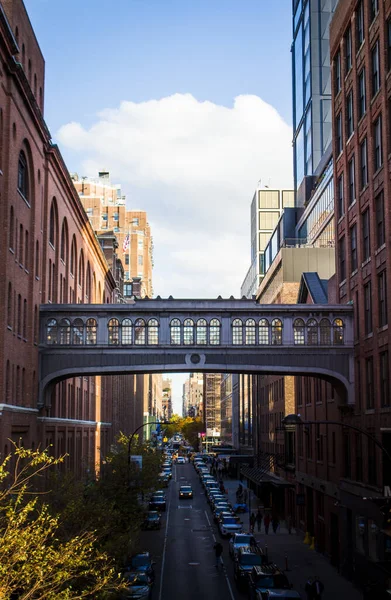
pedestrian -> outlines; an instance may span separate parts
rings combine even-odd
[[[250,520],[249,518],[250,524],[250,532],[253,533],[254,533],[254,530],[256,521],[256,517],[254,513],[251,513]]]
[[[307,600],[314,600],[314,591],[313,584],[314,582],[311,576],[307,581],[305,586],[305,590],[307,598]]]
[[[313,596],[314,600],[321,600],[324,588],[323,584],[320,580],[318,576],[315,576],[315,578],[313,584],[313,588],[314,592]]]
[[[213,549],[214,547],[216,561],[215,565],[218,570],[219,565],[221,562],[221,558],[223,551],[223,547],[221,543],[219,542],[215,542]]]
[[[256,520],[258,531],[259,532],[261,532],[262,523],[263,519],[263,516],[260,508],[259,506],[257,512],[256,516]]]
[[[272,528],[274,533],[276,534],[279,526],[279,519],[277,517],[273,517],[272,522]]]
[[[265,534],[268,535],[269,528],[271,519],[270,520],[270,516],[267,512],[264,517],[264,520]]]

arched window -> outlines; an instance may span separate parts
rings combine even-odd
[[[56,246],[56,227],[57,215],[56,204],[55,199],[53,199],[51,205],[50,211],[49,226],[49,242],[53,247],[54,249]]]
[[[29,184],[28,163],[25,154],[22,150],[19,155],[18,166],[18,179],[17,183],[18,191],[23,195],[24,199],[28,201],[29,197]]]
[[[144,319],[139,318],[135,322],[135,344],[138,345],[145,345],[146,341],[146,325]]]
[[[28,300],[24,299],[23,304],[23,317],[22,336],[25,341],[27,338],[27,301]]]
[[[35,277],[38,278],[39,278],[40,274],[40,257],[39,242],[37,239],[36,244],[35,264]]]
[[[119,343],[119,323],[118,319],[114,318],[113,318],[109,320],[108,325],[108,341],[109,345],[118,345]]]
[[[75,236],[73,236],[72,241],[71,251],[70,270],[71,275],[75,276],[76,272],[75,270],[76,268],[76,257],[77,253],[76,242]]]
[[[24,266],[26,270],[29,270],[29,255],[30,257],[29,250],[29,234],[27,230],[25,230],[25,240],[24,251],[25,255],[24,260]]]
[[[60,257],[64,264],[67,264],[68,256],[68,231],[67,222],[65,218],[64,219],[62,225],[61,233],[60,252]]]
[[[243,324],[241,319],[236,319],[233,321],[232,328],[232,341],[233,345],[242,345],[243,343]]]
[[[220,340],[221,325],[219,320],[215,318],[210,321],[209,330],[209,341],[211,345],[218,345],[221,343]]]
[[[196,324],[196,343],[199,345],[206,345],[207,343],[207,321],[204,319],[199,319]]]
[[[7,309],[7,321],[8,327],[12,329],[12,286],[11,282],[9,282],[8,289]]]
[[[307,321],[307,344],[310,345],[317,345],[318,343],[318,324],[316,320],[317,319],[311,318]]]
[[[272,320],[271,329],[271,343],[274,345],[281,345],[282,343],[282,322],[280,319],[276,318]]]
[[[294,331],[294,344],[299,345],[304,344],[305,342],[305,327],[304,320],[300,318],[296,318],[293,325]]]
[[[84,284],[84,257],[83,252],[81,249],[80,253],[78,271],[78,284],[83,290]]]
[[[86,345],[96,345],[97,341],[97,323],[95,319],[91,318],[89,318],[86,323]]]
[[[339,345],[345,344],[344,343],[344,324],[342,320],[338,318],[334,320],[333,325],[334,334],[333,336],[334,344]]]
[[[60,321],[58,329],[59,329],[59,344],[62,345],[68,345],[70,344],[71,334],[71,324],[69,319],[65,318]]]
[[[20,224],[19,229],[19,257],[18,257],[20,266],[21,265],[23,265],[24,257],[24,243],[23,226],[24,225]]]
[[[132,344],[132,323],[131,319],[127,318],[126,318],[122,320],[121,328],[122,332],[122,344],[124,345],[128,345]]]
[[[46,328],[46,341],[48,345],[53,345],[57,344],[57,321],[54,319],[50,319],[47,321]]]
[[[158,321],[155,319],[150,319],[148,322],[148,344],[151,345],[157,345],[159,342],[159,337],[158,333],[159,325]]]
[[[87,264],[86,279],[86,290],[85,294],[87,302],[91,303],[91,270],[89,260]]]
[[[34,344],[37,344],[38,342],[38,332],[39,322],[38,313],[38,309],[37,305],[35,305],[34,312],[34,334],[33,332],[34,340]]]
[[[84,343],[84,323],[82,319],[78,318],[73,321],[72,326],[72,344],[75,345],[83,345]]]
[[[259,344],[264,345],[268,345],[269,343],[269,323],[267,319],[264,318],[259,320],[259,331],[258,333],[259,337]]]
[[[11,383],[10,378],[11,380],[10,367],[10,362],[11,361],[7,360],[6,367],[6,382],[5,399],[6,403],[9,403],[10,399],[10,395]]]
[[[248,345],[254,345],[256,342],[256,324],[254,319],[247,319],[245,325],[245,344]]]
[[[38,75],[34,74],[34,95],[36,99],[37,96],[37,76]]]
[[[194,344],[194,321],[191,319],[186,319],[184,322],[184,345],[190,345]]]
[[[14,229],[15,225],[14,220],[14,209],[12,205],[10,208],[9,230],[9,247],[12,251],[13,250],[15,249],[14,245],[15,241],[15,233]]]
[[[21,336],[22,323],[22,301],[20,293],[18,296],[17,313],[17,335],[20,336]]]
[[[173,345],[180,345],[181,343],[181,324],[179,319],[172,319],[170,323],[170,343]]]
[[[331,324],[328,318],[322,318],[320,322],[320,344],[323,345],[330,345],[331,341]]]

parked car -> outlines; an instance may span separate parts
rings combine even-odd
[[[235,560],[234,567],[234,578],[239,588],[247,589],[249,576],[254,566],[261,566],[267,562],[267,558],[258,547],[247,547],[239,547],[237,553]]]
[[[142,524],[142,529],[146,530],[151,529],[160,529],[161,525],[161,516],[159,512],[157,511],[149,511],[146,515],[144,520]]]
[[[253,600],[262,598],[262,600],[267,598],[266,593],[268,589],[291,590],[291,586],[285,574],[273,563],[260,566],[254,566],[249,576],[248,581],[249,598]],[[260,597],[256,595],[259,590],[261,595]]]
[[[276,589],[270,589],[265,592],[263,596],[262,596],[260,591],[258,596],[259,600],[270,599],[270,600],[275,599],[273,600],[282,599],[280,600],[287,599],[301,599],[302,597],[298,592],[294,590]]]
[[[130,568],[127,572],[135,570],[145,573],[153,580],[154,578],[154,562],[151,557],[150,553],[148,551],[144,551],[137,554],[133,555],[130,561]]]
[[[120,598],[122,600],[132,599],[133,600],[150,600],[153,582],[152,578],[147,573],[137,570],[132,570],[124,573],[123,577],[126,581],[127,589],[121,593]]]
[[[166,500],[163,492],[160,493],[156,493],[152,494],[152,495],[149,502],[149,510],[165,511],[166,509]]]
[[[220,503],[214,507],[213,514],[214,519],[217,523],[223,512],[224,513],[228,513],[224,516],[233,516],[233,514],[230,509],[229,505],[227,504]]]
[[[168,487],[170,480],[170,478],[168,474],[164,472],[159,474],[159,479],[163,487]]]
[[[185,458],[181,456],[178,456],[177,460],[176,458],[176,463],[179,464],[185,464],[186,462]]]
[[[179,491],[179,498],[182,499],[193,498],[193,491],[191,486],[189,485],[181,485]]]
[[[239,548],[244,547],[250,548],[252,547],[257,548],[258,546],[256,541],[253,535],[249,534],[240,533],[236,533],[230,538],[229,545],[229,553],[232,558],[236,558]]]
[[[234,533],[241,533],[243,529],[243,523],[238,523],[237,519],[233,516],[222,516],[219,521],[218,525],[220,533],[223,537],[227,537]]]

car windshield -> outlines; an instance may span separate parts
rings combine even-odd
[[[256,565],[260,566],[262,563],[262,559],[261,555],[253,554],[243,554],[240,559],[241,564],[246,565]]]
[[[191,486],[181,486],[180,491],[187,492],[193,491],[192,490]]]
[[[146,566],[150,564],[150,559],[148,555],[139,555],[132,558],[132,566],[135,567]]]
[[[252,536],[246,535],[237,535],[235,538],[234,543],[240,545],[254,545],[256,544],[255,540]]]
[[[160,518],[158,517],[160,516],[156,513],[150,513],[148,516],[148,518],[152,520]]]
[[[231,517],[224,517],[223,520],[223,524],[226,525],[235,525],[236,523],[236,522],[235,518]]]

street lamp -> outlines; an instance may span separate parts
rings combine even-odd
[[[129,439],[128,446],[128,465],[130,465],[131,461],[131,447],[133,439],[136,433],[141,429],[146,426],[151,425],[158,425],[156,424],[163,425],[167,425],[172,424],[168,421],[156,421],[154,422],[146,422],[136,428],[131,435]]]

